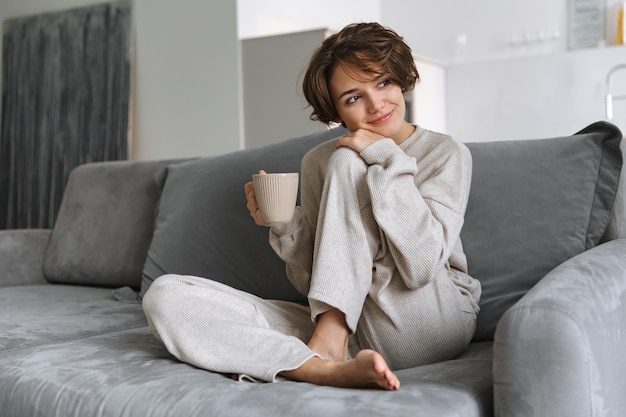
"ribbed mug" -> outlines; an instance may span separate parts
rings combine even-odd
[[[262,217],[265,222],[269,224],[286,222],[290,221],[293,215],[297,199],[299,175],[298,173],[268,173],[264,174],[254,174],[253,177],[254,188],[258,206]]]

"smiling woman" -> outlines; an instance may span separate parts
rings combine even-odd
[[[390,75],[383,74],[367,80],[368,73],[362,71],[358,69],[339,64],[332,73],[330,85],[331,94],[336,105],[338,116],[334,122],[341,123],[351,131],[339,142],[343,146],[348,146],[359,152],[369,144],[380,138],[391,138],[398,144],[402,143],[415,129],[405,119],[406,106],[403,93],[399,85],[388,79]],[[348,139],[354,137],[360,129],[374,133],[380,137],[369,135],[354,146],[350,146]]]
[[[413,89],[419,77],[410,47],[393,31],[378,24],[359,24],[349,26],[339,33],[326,39],[313,56],[303,82],[303,90],[306,98],[313,108],[311,119],[328,123],[333,122],[340,123],[352,132],[340,141],[340,146],[348,146],[359,152],[365,147],[381,137],[393,139],[397,144],[401,143],[414,131],[414,127],[406,123],[406,106],[403,94]],[[371,48],[365,51],[361,49],[363,44],[369,44]],[[364,135],[360,129],[370,132]]]
[[[339,118],[333,101],[340,97],[333,97],[331,90],[331,79],[336,68],[342,67],[346,76],[357,82],[373,81],[381,77],[396,84],[403,93],[412,90],[419,79],[419,76],[410,47],[395,32],[377,25],[353,25],[338,34],[327,38],[313,56],[303,81],[303,92],[308,102],[314,109],[311,119],[320,121],[324,123],[336,122]],[[369,42],[373,48],[365,53],[360,52],[360,42]],[[343,95],[345,90],[339,90],[334,93]],[[320,53],[331,49],[333,53]]]
[[[447,136],[406,122],[403,93],[413,88],[418,76],[409,46],[392,30],[375,23],[352,24],[326,39],[312,56],[302,87],[318,121],[343,123],[349,133],[315,147],[303,157],[301,172],[301,201],[290,222],[268,224],[259,211],[252,181],[244,185],[248,211],[258,226],[270,226],[270,245],[286,265],[287,276],[295,288],[308,299],[308,305],[262,299],[228,286],[197,277],[168,275],[157,278],[146,292],[142,302],[152,331],[178,359],[202,368],[265,381],[276,381],[279,376],[317,384],[344,387],[371,386],[391,391],[401,388],[396,370],[453,358],[466,348],[474,333],[481,289],[478,281],[469,276],[460,238],[471,179],[471,158],[467,147]]]

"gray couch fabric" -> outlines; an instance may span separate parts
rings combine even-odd
[[[617,187],[622,161],[620,131],[602,122],[575,136],[520,142],[468,144],[474,158],[473,186],[463,236],[471,273],[481,280],[486,290],[479,319],[482,331],[468,349],[454,360],[398,371],[402,386],[399,392],[321,387],[295,382],[264,384],[240,382],[178,362],[149,331],[140,305],[116,301],[110,288],[127,286],[121,293],[134,300],[160,273],[175,272],[206,276],[265,295],[303,300],[286,282],[283,263],[270,257],[266,228],[255,227],[246,210],[243,183],[260,168],[270,171],[297,170],[305,150],[340,133],[326,132],[259,149],[191,161],[155,161],[91,164],[75,171],[54,231],[0,231],[0,417],[72,417],[331,416],[550,416],[620,417],[626,407],[626,362],[622,354],[626,341],[626,232],[619,226],[626,217],[623,188]]]
[[[621,416],[626,412],[626,357],[623,353],[626,346],[626,335],[622,324],[626,317],[626,238],[604,244],[570,259],[549,273],[516,304],[506,312],[498,325],[495,339],[494,382],[498,388],[494,404],[499,415],[520,416],[542,415],[540,411],[558,407],[559,415],[571,417],[598,416]],[[554,380],[559,381],[558,386],[554,386]],[[547,379],[541,375],[551,375]]]
[[[268,244],[268,230],[254,225],[247,210],[243,185],[252,179],[252,175],[263,169],[269,172],[300,172],[300,160],[306,152],[316,145],[345,133],[342,128],[291,140],[277,144],[216,157],[204,158],[168,167],[160,176],[162,189],[153,237],[143,272],[141,297],[155,278],[167,273],[175,273],[209,278],[252,293],[264,298],[280,299],[305,303],[307,299],[295,290],[286,277],[285,266]]]
[[[391,393],[373,390],[341,389],[315,386],[307,383],[292,383],[260,384],[236,382],[225,376],[204,371],[175,361],[145,327],[16,351],[10,357],[0,356],[1,383],[0,394],[3,417],[106,417],[154,417],[283,416],[287,417],[352,416],[397,416],[475,417],[492,414],[491,376],[491,344],[477,344],[457,359],[398,373],[404,385],[400,391]]]
[[[40,229],[27,229],[23,230],[10,230],[4,231],[0,230],[0,284],[5,286],[12,285],[42,284],[47,282],[44,275],[42,266],[45,253],[49,240],[51,234],[50,230]]]
[[[615,202],[614,203],[613,208],[606,232],[602,238],[601,242],[606,242],[612,240],[617,239],[621,236],[626,236],[626,216],[620,215],[620,213],[626,213],[626,169],[622,168],[619,180],[619,184]],[[626,141],[622,139],[621,144],[622,155],[626,154]]]
[[[145,162],[107,162],[87,164],[78,167],[70,175],[63,200],[45,257],[44,266],[45,275],[49,282],[98,286],[128,286],[139,288],[139,277],[152,236],[154,220],[154,208],[159,198],[159,190],[154,181],[157,171],[175,161],[149,161]]]
[[[90,288],[82,286],[56,285],[30,285],[1,288],[0,294],[0,355],[32,347],[37,348],[47,344],[80,339],[85,337],[138,327],[146,327],[146,321],[139,305],[116,302],[110,290],[102,288]]]
[[[471,192],[465,219],[465,225],[461,235],[468,261],[470,274],[481,281],[482,293],[475,340],[492,340],[496,325],[501,315],[546,274],[565,260],[597,245],[606,231],[617,192],[622,162],[620,147],[622,136],[618,129],[605,123],[596,123],[571,136],[556,138],[520,141],[468,144],[473,158],[473,175]]]

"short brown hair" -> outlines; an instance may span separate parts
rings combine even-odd
[[[325,39],[322,44],[313,54],[303,80],[303,91],[306,99],[313,110],[310,118],[327,124],[339,118],[329,87],[330,79],[336,67],[341,64],[352,67],[377,75],[383,73],[388,75],[391,81],[399,85],[403,92],[412,90],[419,78],[410,47],[404,41],[396,32],[377,23],[355,23],[345,27],[339,32]]]

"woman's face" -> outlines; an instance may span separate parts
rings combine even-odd
[[[338,65],[330,79],[330,91],[340,118],[337,122],[343,122],[349,130],[366,129],[385,137],[394,139],[398,144],[404,141],[415,129],[405,121],[405,101],[400,87],[389,80],[387,74],[378,75],[367,73],[355,68]]]

